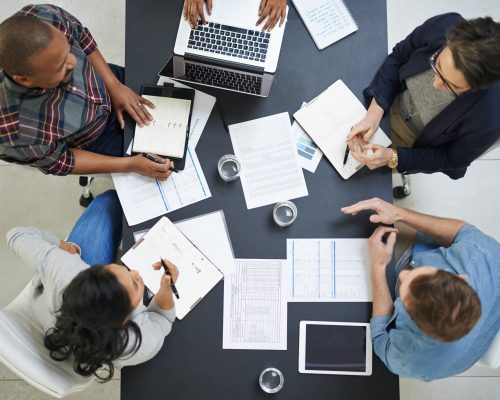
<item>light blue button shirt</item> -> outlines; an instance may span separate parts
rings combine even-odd
[[[467,281],[478,294],[481,302],[482,314],[474,329],[461,339],[451,343],[444,343],[427,336],[412,320],[400,298],[396,299],[393,316],[380,316],[371,318],[371,332],[375,352],[392,372],[399,375],[428,381],[461,373],[471,367],[486,351],[500,328],[500,243],[483,233],[474,226],[465,225],[458,233],[452,245],[414,253],[411,263],[411,267],[432,266],[456,274],[467,274]],[[423,237],[419,234],[416,241],[422,241]]]

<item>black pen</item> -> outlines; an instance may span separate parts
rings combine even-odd
[[[143,156],[149,160],[159,164],[164,164],[164,161],[159,159],[148,153],[143,152],[142,155]],[[173,167],[171,167],[168,169],[174,172],[179,172]]]
[[[174,282],[172,278],[170,284],[170,285],[173,292],[177,299],[179,299],[179,295]],[[162,258],[160,258],[160,260],[165,272],[165,274],[171,276],[170,272],[166,264]]]
[[[350,150],[349,145],[347,145],[346,148],[343,162],[343,166],[345,166],[347,161]]]
[[[229,133],[229,129],[225,118],[224,113],[220,104],[219,100],[216,101],[218,107],[221,118],[225,129],[226,129],[227,133]]]

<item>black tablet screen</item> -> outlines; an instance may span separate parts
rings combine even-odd
[[[334,371],[366,372],[366,326],[360,326],[320,325],[312,325],[308,324],[306,327],[306,341],[305,364],[306,370]]]

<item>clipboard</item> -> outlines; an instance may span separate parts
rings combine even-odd
[[[154,151],[153,149],[144,152],[150,152],[169,159],[174,162],[175,171],[184,170],[188,143],[195,92],[195,89],[181,88],[174,87],[174,85],[170,83],[164,83],[164,86],[156,85],[142,85],[140,92],[141,96],[144,95],[159,97],[172,98],[186,100],[190,101],[188,122],[185,128],[185,137],[183,153],[182,157],[174,156],[170,154],[164,154],[160,151]],[[143,150],[138,150],[133,147],[133,152],[143,152]],[[134,131],[134,139],[136,134]],[[135,139],[134,141],[134,147],[135,145]]]

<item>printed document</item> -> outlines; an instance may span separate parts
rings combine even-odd
[[[224,284],[223,344],[223,349],[274,350],[287,350],[287,290],[285,286],[286,282],[284,271],[286,264],[285,260],[235,259],[236,270],[234,274],[225,277]]]
[[[287,239],[287,257],[290,288],[289,301],[302,301],[306,302],[322,301],[355,302],[372,302],[372,294],[370,272],[370,260],[368,252],[368,239]]]
[[[291,127],[288,113],[282,113],[258,119],[229,126],[231,140],[235,154],[242,166],[241,175],[241,181],[246,202],[247,208],[251,209],[285,200],[306,196],[308,193],[303,173],[298,163],[295,143],[290,134]]]
[[[296,121],[292,125],[291,130],[291,134],[293,138],[296,143],[298,158],[299,165],[303,168],[313,173],[315,172],[323,154],[321,151]],[[303,106],[306,104],[305,102],[301,105]]]
[[[185,169],[178,173],[174,173],[165,181],[159,181],[134,173],[113,173],[112,178],[129,227],[210,197],[211,193],[196,154],[194,150],[188,148],[186,158]]]
[[[195,95],[192,112],[191,119],[188,145],[193,149],[195,149],[215,104],[216,99],[215,97],[195,89]],[[163,83],[173,83],[175,87],[184,88],[190,88],[190,87],[166,77],[161,77],[157,84],[159,85],[163,85]]]
[[[146,286],[155,294],[159,290],[161,277],[164,273],[164,269],[154,270],[151,266],[160,261],[160,257],[174,263],[179,270],[179,275],[176,284],[180,299],[174,297],[177,317],[181,320],[223,277],[221,271],[198,249],[181,233],[167,217],[162,217],[121,259],[125,265],[140,272]]]

